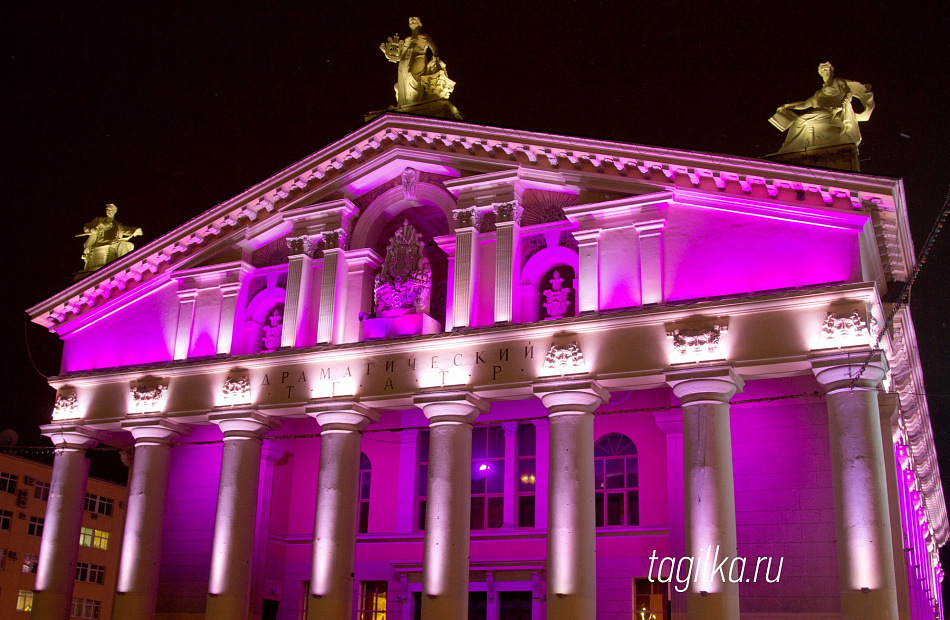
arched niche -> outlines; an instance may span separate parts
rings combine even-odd
[[[277,286],[272,286],[257,293],[246,308],[240,330],[239,339],[239,354],[253,354],[261,351],[264,333],[264,325],[273,309],[284,306],[286,297],[286,290]]]
[[[519,322],[531,322],[541,320],[539,309],[543,279],[548,272],[557,267],[564,266],[571,268],[574,274],[578,274],[579,264],[578,255],[568,248],[561,246],[544,248],[532,256],[522,269],[519,290]],[[578,288],[578,283],[576,277],[571,281],[567,283],[575,292]]]
[[[422,206],[437,207],[445,217],[447,233],[452,233],[455,229],[455,223],[451,213],[457,206],[455,199],[449,192],[438,186],[427,183],[418,183],[414,199],[407,199],[401,184],[391,188],[379,196],[360,214],[350,240],[350,249],[375,248],[379,243],[381,234],[388,224],[406,210]]]

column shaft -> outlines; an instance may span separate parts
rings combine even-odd
[[[288,262],[288,270],[287,289],[281,337],[281,347],[293,348],[302,344],[306,339],[305,331],[307,315],[306,306],[310,296],[310,286],[312,271],[310,258],[305,254],[291,255]]]
[[[46,620],[61,620],[69,617],[72,599],[89,462],[86,456],[86,449],[93,447],[96,443],[85,437],[70,437],[57,442],[60,437],[54,437],[54,442],[58,444],[55,453],[50,490],[44,522],[35,586],[34,602],[31,618]]]
[[[307,616],[308,620],[318,620],[326,618],[351,618],[352,612],[356,540],[359,518],[359,479],[361,432],[367,423],[380,419],[378,414],[358,405],[350,404],[347,409],[327,408],[311,412],[321,426],[320,464],[315,517],[311,578]]]
[[[224,433],[224,442],[212,548],[211,569],[206,615],[208,620],[247,620],[249,609],[250,580],[258,499],[258,491],[262,442],[261,436],[269,427],[257,419],[262,415],[252,418],[223,418],[217,422]]]
[[[683,476],[685,556],[705,562],[690,586],[686,596],[687,619],[706,619],[739,620],[738,584],[731,582],[726,575],[714,574],[710,564],[718,564],[726,556],[730,562],[737,556],[737,543],[729,400],[743,385],[742,379],[730,368],[710,368],[675,372],[666,377],[675,394],[682,402]]]
[[[161,425],[145,426],[131,429],[136,441],[129,488],[128,507],[122,543],[113,617],[120,618],[149,619],[154,617],[158,587],[163,527],[171,451],[169,443],[178,434],[165,423]]]
[[[596,618],[596,540],[593,435],[593,410],[609,398],[607,392],[594,381],[575,381],[535,386],[534,390],[549,411],[550,431],[548,523],[547,617],[551,620],[572,620],[582,618]]]
[[[469,554],[471,509],[472,423],[485,403],[466,392],[416,397],[416,405],[422,407],[430,422],[429,451],[424,550],[422,606],[423,620],[466,620],[468,611],[469,585]]]

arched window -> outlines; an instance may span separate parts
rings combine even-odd
[[[608,433],[595,443],[595,461],[596,527],[639,525],[639,503],[637,450],[635,444],[625,435],[618,433]]]
[[[371,463],[367,456],[361,452],[360,457],[359,501],[359,524],[358,533],[368,533],[368,528],[369,507],[370,499]]]

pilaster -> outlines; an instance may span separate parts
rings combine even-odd
[[[601,233],[600,228],[575,232],[574,237],[578,244],[578,271],[577,278],[578,282],[577,301],[578,313],[591,313],[599,310],[599,241]]]
[[[360,314],[369,315],[375,311],[374,302],[374,280],[375,272],[381,267],[383,260],[373,249],[350,250],[347,254],[347,298],[345,303],[346,315],[344,322],[344,342],[358,342],[362,339]]]
[[[662,303],[663,299],[663,265],[662,242],[662,230],[666,223],[665,218],[633,223],[639,235],[640,249],[640,276],[642,305]]]
[[[347,233],[342,228],[324,234],[325,244],[321,282],[317,343],[327,343],[338,344],[343,342],[343,315],[345,311],[346,292],[347,282],[346,278],[347,266],[345,249]]]
[[[198,289],[194,288],[190,288],[177,291],[179,302],[179,309],[174,354],[174,360],[183,360],[187,358],[191,339],[191,335],[194,317],[195,306],[198,294]]]

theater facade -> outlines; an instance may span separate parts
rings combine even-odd
[[[62,372],[49,381],[58,397],[45,433],[57,447],[36,582],[33,618],[66,618],[71,601],[86,482],[85,450],[93,446],[135,447],[113,617],[167,619],[330,618],[370,620],[740,618],[746,619],[941,618],[939,549],[948,539],[948,525],[913,324],[908,308],[891,311],[916,263],[901,180],[759,160],[489,127],[455,121],[388,113],[29,309],[30,316],[63,340]]]

